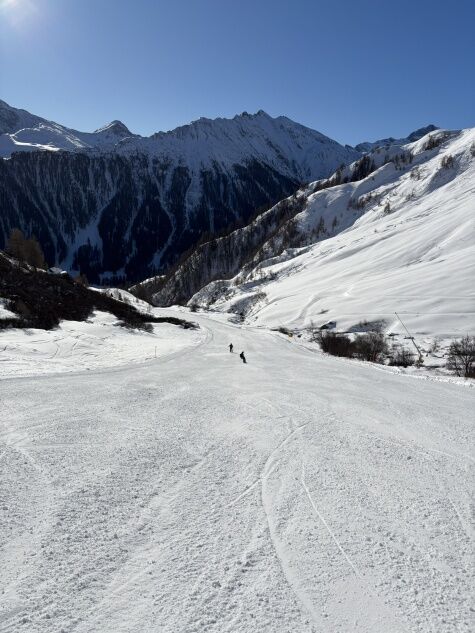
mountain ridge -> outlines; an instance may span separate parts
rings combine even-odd
[[[213,235],[232,225],[246,223],[257,209],[266,207],[291,194],[301,183],[328,176],[340,165],[353,161],[359,153],[285,117],[273,118],[261,111],[253,115],[242,114],[232,119],[202,119],[173,131],[146,138],[134,135],[120,122],[114,121],[94,133],[79,133],[52,122],[40,122],[37,127],[0,136],[0,149],[9,156],[0,162],[2,213],[0,220],[0,246],[5,243],[11,229],[17,227],[29,234],[35,233],[43,246],[48,261],[72,271],[80,270],[93,282],[125,277],[133,281],[161,272],[206,233]],[[23,148],[18,153],[11,146]]]
[[[397,139],[393,137],[390,137],[370,142],[366,141],[355,145],[355,150],[362,152],[367,152],[378,147],[382,147],[388,145],[404,145],[418,140],[427,134],[440,128],[432,124],[428,124],[427,126],[420,127],[413,131],[405,137]]]
[[[107,146],[108,150],[125,150],[133,138],[145,144],[149,141],[175,137],[182,138],[188,133],[198,132],[204,135],[206,128],[239,123],[246,121],[267,120],[283,125],[294,125],[320,136],[322,141],[330,138],[310,127],[296,122],[284,115],[273,117],[261,109],[254,113],[242,112],[231,117],[217,117],[213,119],[203,116],[167,131],[158,131],[146,136],[134,133],[121,121],[116,119],[92,132],[77,130],[32,114],[26,110],[13,107],[0,99],[0,156],[7,157],[14,151],[33,151],[37,149],[49,150],[62,149],[73,151],[85,151],[97,149],[104,149],[94,136],[109,132],[114,132],[116,146]],[[347,144],[343,147],[354,151],[365,152],[376,147],[391,144],[404,144],[415,141],[431,131],[438,129],[436,125],[430,124],[413,131],[405,137],[398,139],[390,137],[373,141],[365,141],[353,146]],[[35,129],[40,125],[52,134],[50,139],[43,139],[43,144],[35,142]],[[70,137],[67,142],[58,142],[57,133]],[[12,138],[10,144],[1,138],[5,133]],[[22,136],[17,139],[14,135],[21,130],[25,130]],[[33,137],[29,144],[27,129]],[[128,139],[124,147],[121,141]]]

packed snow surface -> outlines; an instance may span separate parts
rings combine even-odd
[[[473,589],[473,516],[469,510],[473,484],[473,388],[407,377],[311,352],[279,335],[192,314],[201,325],[199,346],[194,338],[182,346],[176,337],[189,335],[177,327],[169,342],[170,355],[117,368],[65,373],[62,357],[35,363],[32,372],[46,375],[54,361],[62,374],[17,378],[8,361],[1,364],[0,479],[0,631],[38,633],[212,632],[302,632],[447,633],[474,630],[470,600]],[[2,345],[8,344],[11,332],[1,332]],[[249,363],[243,364],[237,354],[244,349]],[[130,349],[123,334],[125,362]],[[227,351],[231,341],[236,353]]]

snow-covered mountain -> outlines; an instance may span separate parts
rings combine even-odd
[[[9,158],[13,152],[45,150],[53,151],[64,150],[72,151],[111,150],[121,141],[127,138],[138,138],[138,136],[131,133],[122,122],[115,120],[109,124],[91,133],[78,131],[34,115],[24,110],[15,108],[0,100],[0,158]]]
[[[397,311],[414,331],[435,336],[462,335],[475,330],[475,294],[473,288],[475,273],[475,228],[473,215],[475,195],[475,129],[453,132],[438,130],[411,144],[375,150],[327,180],[314,183],[259,217],[249,226],[203,245],[161,283],[161,288],[153,297],[159,306],[186,301],[228,312],[242,313],[256,323],[273,327],[282,326],[300,329],[334,320],[339,328],[352,329],[361,321],[387,320],[391,326]]]
[[[261,111],[254,115],[243,113],[231,119],[202,119],[169,132],[160,132],[146,139],[132,134],[118,120],[94,133],[82,133],[42,119],[35,126],[3,134],[0,141],[7,159],[0,161],[0,248],[12,227],[19,227],[29,234],[35,233],[42,244],[48,260],[69,269],[80,269],[93,281],[112,274],[138,280],[169,265],[205,233],[213,235],[232,225],[245,223],[256,210],[274,203],[295,191],[298,184],[329,176],[338,166],[355,160],[359,153],[285,117],[273,118]]]
[[[273,118],[261,110],[254,115],[243,112],[232,119],[218,118],[213,120],[204,117],[168,132],[158,132],[149,137],[132,134],[122,122],[116,120],[92,133],[78,131],[13,108],[0,100],[0,156],[7,159],[13,152],[42,150],[49,151],[67,150],[73,152],[101,152],[105,150],[126,155],[139,152],[158,158],[168,159],[172,157],[178,162],[198,168],[212,168],[216,162],[228,168],[248,157],[267,162],[291,178],[297,174],[304,181],[324,175],[342,163],[347,164],[349,157],[355,158],[357,151],[348,146],[344,147],[320,133],[296,123],[284,116]]]
[[[371,142],[363,142],[356,145],[355,149],[360,152],[368,152],[378,147],[409,144],[418,140],[427,134],[438,129],[434,124],[430,124],[428,125],[417,129],[412,132],[406,137],[396,139],[392,137],[381,139]]]

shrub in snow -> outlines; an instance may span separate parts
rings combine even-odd
[[[319,344],[323,352],[333,355],[343,357],[353,357],[353,344],[351,340],[347,335],[331,331],[332,330],[325,330],[317,333],[315,339]]]
[[[360,196],[355,200],[352,198],[350,198],[348,205],[349,208],[354,208],[360,210],[365,208],[368,204],[374,200],[377,196],[371,192],[367,194]]]
[[[428,350],[429,354],[437,354],[440,350],[440,340],[437,336],[433,341]]]
[[[449,353],[447,363],[447,367],[459,376],[475,378],[475,337],[467,335],[461,339],[452,342],[449,348]]]
[[[406,367],[414,365],[415,361],[414,358],[414,354],[412,353],[404,347],[393,347],[389,356],[389,365],[394,366]]]
[[[416,180],[420,180],[421,176],[421,171],[419,166],[416,166],[411,170],[410,175],[411,179]]]
[[[446,155],[442,158],[441,163],[441,167],[445,169],[448,169],[453,168],[454,164],[454,159],[452,155]]]
[[[380,332],[370,332],[356,336],[353,345],[354,354],[358,359],[374,362],[382,362],[383,358],[387,353],[387,344],[384,335]]]

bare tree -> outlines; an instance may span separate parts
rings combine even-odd
[[[387,344],[383,333],[371,331],[361,335],[356,336],[353,344],[356,358],[372,362],[382,362],[383,357],[387,352]]]
[[[21,230],[13,228],[7,241],[6,250],[8,254],[17,259],[37,268],[46,268],[46,263],[41,246],[34,235],[30,239],[26,239]]]
[[[20,229],[13,228],[7,241],[5,251],[10,255],[16,259],[23,261],[24,257],[26,238]]]
[[[389,356],[389,365],[394,366],[399,366],[406,367],[410,366],[415,365],[414,354],[405,347],[398,347],[400,348],[393,347]]]
[[[30,239],[26,240],[25,245],[25,249],[24,260],[30,265],[36,268],[45,269],[47,266],[44,255],[43,251],[40,244],[34,235]]]
[[[475,337],[467,335],[461,339],[452,342],[449,348],[449,353],[447,363],[447,367],[459,376],[475,378]]]

